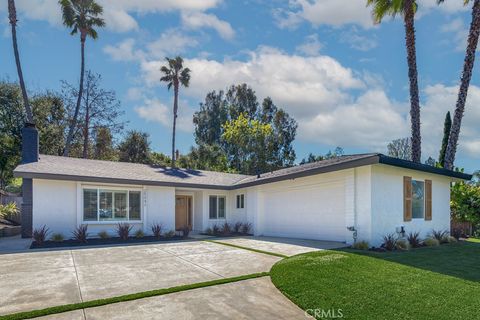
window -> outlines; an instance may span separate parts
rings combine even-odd
[[[424,181],[412,180],[412,218],[415,218],[413,219],[419,218],[423,219],[425,215],[425,199],[424,195],[425,185]]]
[[[114,221],[137,220],[141,220],[141,191],[94,189],[88,188],[89,189],[83,189],[83,202],[84,212],[83,217],[84,221]]]
[[[212,219],[225,219],[226,213],[226,197],[222,196],[210,196],[209,199],[209,218]]]
[[[239,209],[243,209],[244,207],[244,194],[240,194],[236,196],[236,208]]]

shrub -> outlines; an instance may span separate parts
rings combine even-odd
[[[155,223],[151,225],[151,229],[154,236],[158,239],[161,237],[162,225],[158,223]]]
[[[166,231],[165,236],[167,238],[173,238],[175,235],[175,231],[173,230],[171,230],[167,232]]]
[[[212,228],[208,228],[205,230],[205,234],[210,235],[214,235]]]
[[[51,240],[55,242],[61,242],[65,239],[64,238],[63,234],[59,233],[55,233],[51,236]]]
[[[369,243],[366,241],[358,241],[353,244],[352,248],[360,250],[368,250],[369,248]]]
[[[246,235],[249,234],[250,234],[252,228],[252,224],[248,222],[246,222],[242,224],[241,233]]]
[[[131,231],[133,227],[127,223],[118,223],[116,230],[118,235],[119,236],[121,240],[127,240]]]
[[[230,235],[232,230],[231,229],[231,225],[226,222],[222,225],[221,232],[224,235]]]
[[[421,246],[422,245],[419,232],[410,232],[407,237],[407,239],[409,243],[412,248],[417,248]]]
[[[404,251],[410,250],[411,247],[409,241],[408,241],[404,239],[398,239],[396,243],[396,249]]]
[[[212,231],[213,235],[219,235],[220,233],[220,227],[216,224],[215,223],[212,227]]]
[[[72,232],[73,236],[74,239],[80,242],[85,243],[87,242],[88,232],[87,233],[88,227],[88,225],[80,225]]]
[[[452,231],[451,235],[457,239],[457,240],[461,238],[462,237],[464,237],[465,233],[461,228],[454,228]]]
[[[189,226],[186,225],[181,228],[182,234],[184,238],[187,238],[190,232],[190,230]]]
[[[448,241],[449,232],[445,230],[438,230],[438,231],[433,229],[431,232],[431,238],[433,238],[439,241],[439,243],[447,243]]]
[[[143,231],[144,230],[138,229],[135,233],[135,237],[138,238],[143,238],[145,235]]]
[[[43,245],[47,237],[50,232],[48,228],[45,225],[41,227],[34,230],[33,233],[33,238],[38,245]]]
[[[426,238],[423,242],[425,245],[430,247],[435,246],[439,246],[440,244],[439,240],[435,239],[437,238],[427,237],[429,238]]]
[[[447,238],[447,242],[450,243],[454,243],[458,241],[456,238],[452,236],[448,236]]]
[[[389,251],[391,251],[395,250],[396,246],[397,240],[396,236],[392,233],[393,234],[389,234],[383,237],[383,242],[381,246],[383,248]]]
[[[0,204],[0,218],[2,218],[11,221],[19,212],[19,210],[15,202],[13,202],[3,205]]]
[[[241,232],[242,226],[243,225],[242,222],[236,222],[234,225],[233,229],[236,234],[237,232],[237,234]]]
[[[97,236],[98,235],[100,239],[108,239],[110,237],[107,231],[103,230],[99,232],[98,232]]]

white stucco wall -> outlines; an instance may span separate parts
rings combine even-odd
[[[371,217],[372,221],[371,244],[377,246],[381,244],[383,236],[390,233],[395,233],[397,227],[404,226],[407,234],[410,232],[420,232],[422,238],[429,234],[432,229],[439,230],[449,230],[450,226],[450,186],[451,178],[417,171],[378,164],[372,166],[372,204]],[[408,176],[415,180],[432,180],[432,220],[428,221],[421,219],[413,219],[407,222],[403,221],[403,176]]]

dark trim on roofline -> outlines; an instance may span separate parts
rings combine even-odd
[[[456,178],[468,181],[472,179],[472,175],[460,172],[448,170],[443,168],[439,168],[423,164],[391,157],[383,155],[384,154],[379,154],[379,163],[398,167],[420,171]]]
[[[253,181],[242,183],[241,182],[231,185],[219,185],[173,182],[168,182],[141,180],[124,179],[89,176],[62,175],[58,174],[38,173],[15,171],[13,176],[25,178],[75,181],[101,183],[159,186],[191,188],[198,188],[220,190],[234,190],[254,186],[305,177],[319,174],[349,169],[367,165],[382,164],[435,174],[451,177],[464,180],[471,180],[472,175],[430,166],[409,161],[386,156],[381,154],[363,158],[311,169],[273,177],[261,177]]]

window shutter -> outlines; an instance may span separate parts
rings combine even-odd
[[[432,181],[430,180],[425,180],[425,220],[432,220]]]
[[[412,219],[412,178],[410,177],[404,176],[403,182],[404,186],[403,185],[404,193],[404,221],[411,221]]]

